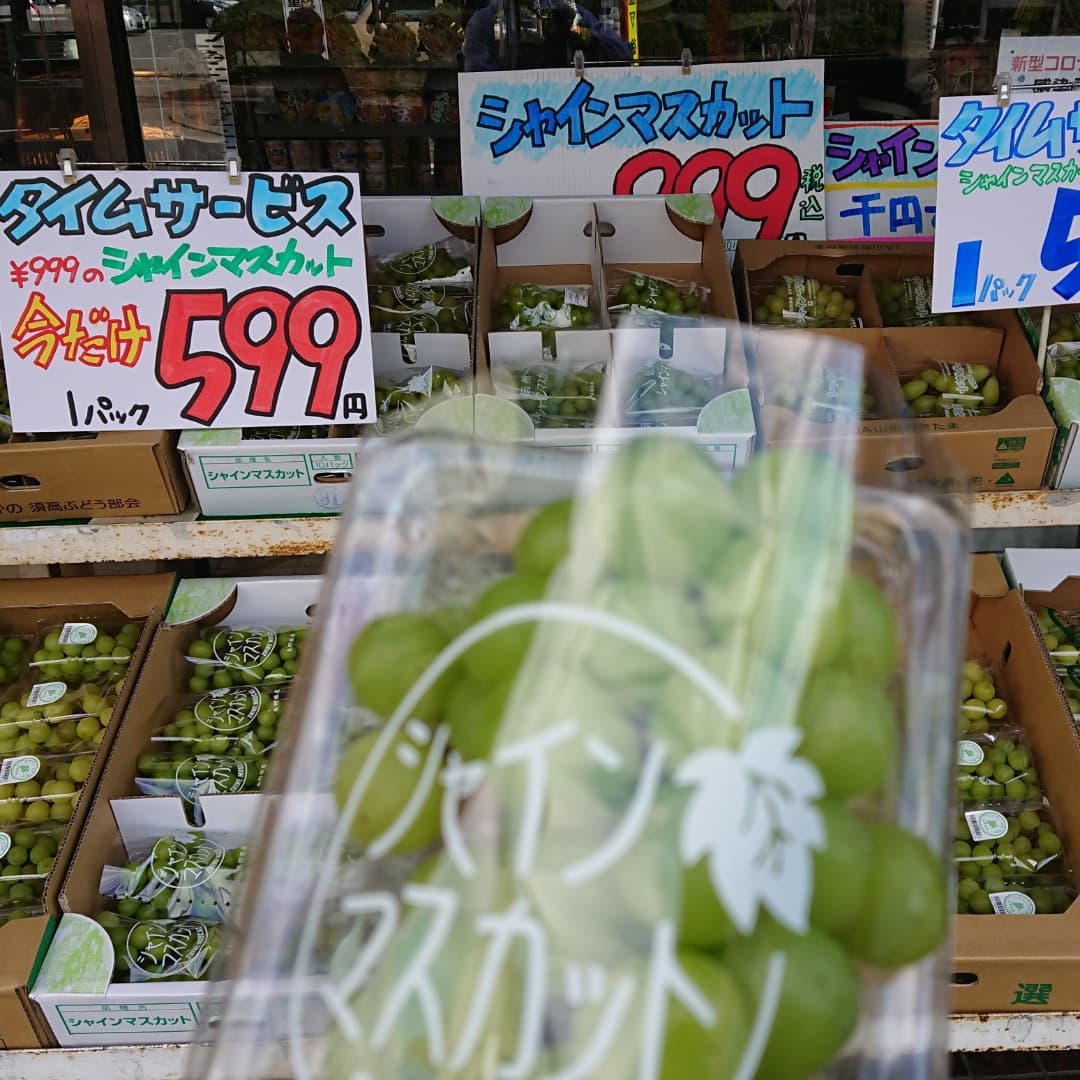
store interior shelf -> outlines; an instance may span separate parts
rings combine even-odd
[[[309,517],[195,520],[190,513],[172,518],[126,520],[104,519],[82,524],[12,526],[0,529],[0,566],[274,556],[322,555],[330,550],[339,525],[336,517]],[[981,493],[973,498],[971,515],[973,528],[1011,528],[1057,526],[1080,526],[1080,490],[1000,493]]]
[[[262,139],[315,139],[368,138],[449,139],[458,140],[460,132],[457,124],[384,122],[374,123],[357,122],[339,127],[317,125],[303,122],[269,121],[258,124],[253,133],[254,137]]]
[[[75,1050],[8,1051],[4,1053],[5,1076],[13,1080],[182,1080],[189,1047],[178,1045],[160,1046],[116,1047]],[[951,1018],[949,1037],[950,1050],[972,1052],[1030,1050],[1053,1050],[1080,1045],[1080,1013],[1049,1012],[964,1015]]]

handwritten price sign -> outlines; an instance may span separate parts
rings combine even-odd
[[[1039,306],[1076,302],[1080,293],[1080,95],[1070,93],[1014,94],[1011,104],[999,108],[994,97],[942,98],[940,111],[938,181],[933,308],[940,312]]]
[[[825,237],[822,115],[822,60],[695,66],[685,75],[679,66],[587,70],[581,79],[563,69],[464,74],[459,76],[463,187],[467,194],[485,196],[709,193],[727,238]]]
[[[366,305],[366,281],[359,192],[355,177],[323,174],[248,174],[235,186],[222,173],[148,174],[93,172],[65,185],[58,175],[0,174],[0,264],[7,294],[0,310],[0,332],[15,429],[22,431],[124,430],[134,428],[291,426],[374,420],[374,386]]]

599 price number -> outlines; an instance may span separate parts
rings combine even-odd
[[[211,426],[234,391],[238,367],[253,372],[245,410],[254,417],[274,417],[287,373],[298,364],[312,372],[305,413],[313,419],[334,421],[348,364],[361,341],[363,330],[362,314],[351,297],[339,289],[319,285],[294,296],[272,287],[255,288],[229,298],[224,290],[171,290],[166,293],[155,368],[156,379],[164,388],[196,387],[192,396],[180,413],[184,419]],[[193,349],[192,342],[197,323],[210,322],[219,327],[224,352]],[[367,416],[366,395],[357,392],[345,402],[346,413],[362,420]]]

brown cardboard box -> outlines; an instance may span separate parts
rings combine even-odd
[[[0,445],[0,523],[171,514],[181,512],[188,503],[188,491],[176,451],[174,435],[162,431],[102,432],[91,437],[57,440],[31,440],[17,434],[9,443]]]
[[[975,556],[967,654],[993,662],[1011,711],[1020,722],[1033,750],[1046,795],[1060,825],[1067,855],[1075,868],[1080,862],[1080,741],[1032,615],[1018,590],[1009,590],[995,556]],[[953,1009],[960,1012],[1080,1010],[1080,902],[1075,902],[1064,914],[1021,916],[965,915],[955,917]],[[1080,606],[1080,581],[1070,581],[1075,602]],[[1027,598],[1032,604],[1046,602],[1036,594]]]
[[[47,915],[0,925],[0,1046],[19,1049],[49,1044],[44,1025],[26,994],[51,935],[65,871],[77,847],[80,831],[91,804],[91,796],[102,774],[109,749],[121,725],[123,712],[136,682],[137,673],[169,599],[175,576],[171,574],[137,576],[0,580],[0,626],[9,631],[33,633],[40,625],[87,619],[115,622],[145,620],[146,626],[131,660],[130,673],[120,688],[114,713],[116,719],[109,725],[84,787],[86,795],[80,799],[55,859],[53,871],[46,881],[44,899]]]
[[[866,350],[866,383],[878,402],[878,418],[858,421],[860,477],[872,483],[891,471],[913,472],[927,467],[927,454],[920,445],[951,461],[961,479],[970,479],[978,491],[1030,490],[1040,488],[1056,430],[1039,392],[1039,371],[1018,322],[1011,312],[989,313],[981,327],[936,327],[814,331],[860,345]],[[898,381],[917,374],[927,366],[940,363],[982,363],[992,368],[1000,380],[1005,404],[994,413],[986,416],[916,419],[903,417]],[[836,437],[835,425],[805,423],[785,409],[766,403],[761,410],[766,442],[819,441]],[[785,358],[784,330],[762,334],[755,344],[761,371]]]

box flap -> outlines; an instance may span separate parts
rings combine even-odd
[[[179,625],[200,622],[208,625],[220,621],[235,625],[274,627],[293,622],[305,623],[311,618],[310,609],[318,600],[322,579],[318,576],[297,576],[224,579],[184,579],[177,584],[176,594],[168,609],[168,625]]]
[[[1009,587],[996,555],[990,554],[977,554],[972,557],[971,580],[971,590],[977,597],[999,597],[1007,595]]]
[[[201,796],[199,803],[205,819],[203,825],[197,828],[190,825],[183,801],[177,796],[114,798],[110,803],[122,843],[128,854],[147,849],[162,836],[172,833],[193,832],[203,834],[227,847],[239,846],[247,843],[252,833],[261,795],[256,792]]]
[[[168,604],[175,581],[175,575],[171,573],[161,574],[25,579],[0,579],[0,608],[35,608],[52,606],[107,605],[118,609],[131,618],[142,618],[154,610],[163,611]]]

